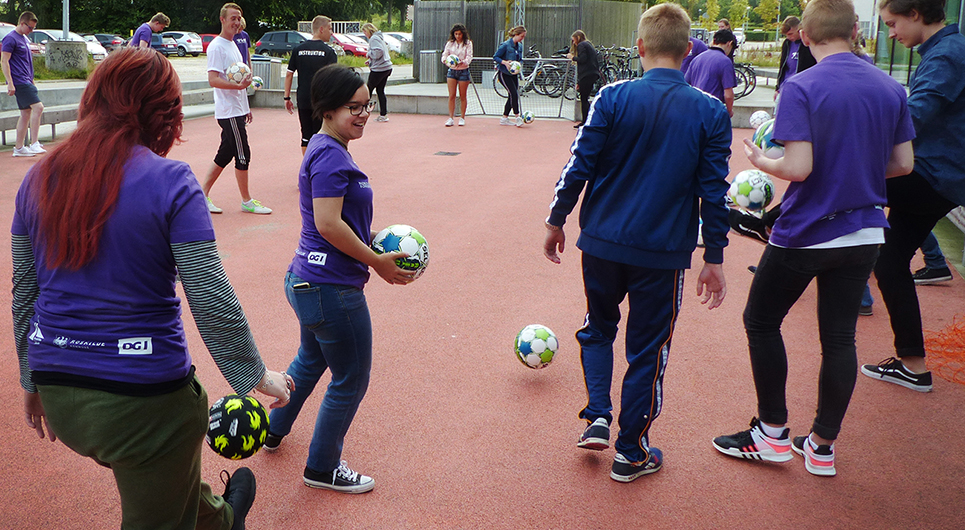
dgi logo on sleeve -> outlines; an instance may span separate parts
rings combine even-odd
[[[152,338],[150,337],[136,337],[132,338],[118,339],[118,346],[119,354],[124,355],[149,355],[153,353]]]

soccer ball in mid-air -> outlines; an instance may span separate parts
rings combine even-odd
[[[750,117],[749,121],[751,128],[756,129],[761,125],[767,121],[772,119],[771,115],[766,111],[762,110],[758,110],[753,113]]]
[[[524,111],[521,115],[522,120],[526,124],[531,124],[535,120],[535,116],[533,112],[529,111]]]
[[[533,369],[542,369],[551,363],[558,349],[558,341],[554,333],[547,327],[537,324],[532,324],[523,328],[516,336],[514,347],[517,358],[526,366]]]
[[[509,73],[515,75],[521,72],[522,68],[522,66],[520,62],[516,61],[512,61],[509,66],[508,69]]]
[[[253,86],[256,90],[261,88],[264,86],[264,82],[262,78],[258,76],[253,76],[252,79],[251,86]]]
[[[756,130],[752,139],[753,143],[762,149],[766,158],[777,159],[783,157],[784,153],[784,147],[773,140],[774,125],[775,119],[770,119],[761,124]]]
[[[740,207],[750,211],[760,211],[769,205],[774,195],[774,186],[770,176],[760,170],[753,169],[742,171],[735,176],[728,191],[728,196]]]
[[[244,459],[252,456],[260,450],[267,436],[269,420],[267,412],[258,400],[252,397],[230,394],[216,401],[209,410],[209,428],[205,439],[210,447],[221,456],[231,459]]]
[[[459,57],[453,54],[450,55],[445,58],[445,63],[449,68],[453,68],[459,64]]]
[[[405,252],[409,256],[397,259],[394,262],[401,268],[408,271],[415,271],[413,279],[419,278],[424,272],[429,262],[429,253],[426,239],[414,228],[408,225],[398,224],[385,228],[376,235],[372,243],[373,250],[379,254],[398,251]]]
[[[251,71],[247,64],[243,62],[237,62],[228,67],[225,73],[229,81],[237,84],[241,84],[244,81],[245,77],[251,73]]]

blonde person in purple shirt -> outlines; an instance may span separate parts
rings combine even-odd
[[[454,54],[460,61],[454,66],[449,66],[447,73],[448,99],[449,117],[445,123],[446,127],[454,126],[456,90],[458,85],[461,111],[458,126],[464,126],[468,101],[467,95],[468,86],[471,81],[469,67],[473,57],[473,45],[465,25],[458,23],[451,28],[449,37],[442,54],[442,61],[445,65],[448,57]]]
[[[36,27],[39,19],[31,12],[27,11],[20,15],[16,28],[4,37],[0,46],[0,67],[7,82],[7,95],[16,97],[17,106],[20,110],[20,116],[17,123],[15,148],[13,152],[13,157],[30,157],[46,153],[38,138],[40,124],[44,107],[40,100],[37,88],[34,84],[33,62],[27,37]],[[28,125],[33,143],[29,146],[25,144]]]
[[[316,418],[302,480],[307,486],[347,493],[363,493],[374,489],[375,479],[352,470],[341,458],[343,442],[368,387],[372,361],[372,325],[363,289],[369,278],[370,266],[388,284],[403,285],[411,283],[413,274],[398,267],[394,261],[405,254],[397,252],[378,254],[370,247],[372,239],[373,192],[368,178],[355,163],[348,150],[349,142],[361,138],[374,107],[368,88],[357,74],[342,65],[334,64],[321,68],[312,78],[311,95],[313,113],[323,122],[321,132],[310,139],[299,173],[299,206],[302,221],[298,246],[285,278],[285,293],[299,323],[301,345],[287,371],[295,382],[291,406],[271,412],[269,433],[263,448],[269,452],[278,450],[282,439],[290,433],[302,407],[325,372],[330,370],[331,378]]]
[[[141,25],[134,33],[128,46],[144,48],[151,48],[152,33],[161,33],[166,27],[170,25],[170,18],[159,11],[150,21]]]

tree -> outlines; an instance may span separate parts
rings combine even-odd
[[[749,6],[748,0],[736,0],[732,3],[728,12],[729,18],[731,21],[733,27],[743,26],[746,20]]]
[[[777,19],[779,14],[778,11],[779,5],[778,0],[760,0],[759,4],[754,10],[755,13],[759,15],[766,29],[774,29],[778,26]]]
[[[717,26],[716,27],[716,22],[720,13],[720,7],[717,0],[707,0],[706,7],[706,11],[707,19],[705,27],[710,30],[715,30]]]

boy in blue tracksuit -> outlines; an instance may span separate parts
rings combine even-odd
[[[662,381],[682,294],[684,269],[689,268],[697,240],[698,214],[703,218],[704,266],[698,280],[697,293],[711,309],[720,305],[726,294],[722,265],[728,222],[724,197],[732,136],[728,112],[720,101],[688,85],[679,69],[690,48],[688,15],[677,4],[661,4],[648,9],[640,18],[637,44],[645,73],[641,79],[613,84],[600,90],[572,147],[572,157],[563,169],[546,223],[545,256],[557,264],[565,242],[563,223],[586,186],[580,213],[582,264],[588,311],[584,326],[577,332],[589,401],[579,414],[588,424],[577,446],[600,451],[609,447],[609,425],[612,421],[610,393],[613,363],[613,344],[620,318],[619,305],[628,294],[630,306],[626,326],[626,349],[629,366],[624,378],[615,457],[610,477],[625,483],[661,469],[663,453],[649,445],[648,432],[663,405]]]

